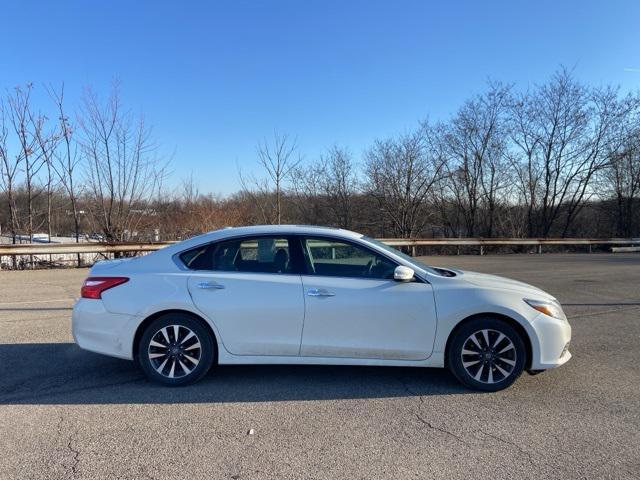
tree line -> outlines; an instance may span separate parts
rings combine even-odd
[[[622,94],[616,87],[583,85],[567,69],[559,69],[543,84],[524,89],[498,82],[489,82],[483,92],[468,99],[446,121],[423,121],[412,130],[375,141],[357,158],[346,147],[332,146],[316,159],[305,158],[292,135],[277,133],[256,145],[256,163],[249,173],[238,171],[239,191],[226,196],[200,192],[192,176],[183,179],[179,187],[166,188],[170,162],[159,154],[157,144],[144,119],[123,108],[117,86],[105,100],[88,90],[74,109],[67,105],[64,88],[44,87],[50,100],[45,114],[32,104],[33,84],[8,91],[0,101],[0,228],[15,241],[41,233],[80,237],[87,235],[111,241],[180,239],[220,227],[259,223],[296,223],[328,225],[356,230],[379,237],[581,237],[640,236],[640,93]]]

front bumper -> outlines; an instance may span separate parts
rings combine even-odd
[[[533,353],[532,358],[531,370],[544,370],[560,366],[567,362],[572,356],[568,349],[571,338],[572,330],[569,323],[565,320],[561,320],[549,317],[543,314],[539,314],[531,323],[532,328],[534,329],[537,342],[532,342]]]
[[[137,323],[135,317],[129,315],[115,314],[107,311],[102,300],[79,298],[74,305],[72,315],[72,330],[73,338],[80,348],[90,351],[124,359],[133,359],[132,348],[133,337],[131,333],[132,326]]]

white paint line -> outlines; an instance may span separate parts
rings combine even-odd
[[[639,309],[640,307],[636,307],[626,308],[621,308],[605,310],[587,313],[571,315],[567,316],[568,320],[578,319],[582,317],[588,317],[602,315],[619,312],[627,311],[631,311]]]
[[[38,304],[42,303],[65,302],[70,302],[74,301],[74,298],[69,298],[65,299],[56,299],[48,300],[32,301],[16,302],[12,302],[0,303],[0,306],[17,305],[23,305]]]

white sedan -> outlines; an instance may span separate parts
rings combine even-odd
[[[81,297],[73,307],[72,333],[79,347],[98,353],[138,361],[149,378],[170,385],[182,385],[201,379],[213,364],[321,364],[448,367],[461,383],[475,389],[494,391],[510,386],[524,370],[534,373],[562,365],[572,357],[568,349],[572,330],[558,301],[548,293],[527,284],[495,276],[457,270],[429,267],[382,243],[351,231],[307,226],[256,226],[222,229],[181,242],[142,257],[96,263],[82,287]]]

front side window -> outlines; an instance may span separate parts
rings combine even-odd
[[[187,251],[179,256],[186,267],[195,270],[203,270],[237,272],[270,273],[293,273],[293,266],[291,260],[291,252],[288,239],[273,237],[254,237],[250,238],[242,238],[219,242]]]
[[[314,275],[380,279],[393,279],[394,271],[397,265],[385,257],[364,247],[348,242],[326,238],[305,238],[303,246],[303,251],[308,268]]]

